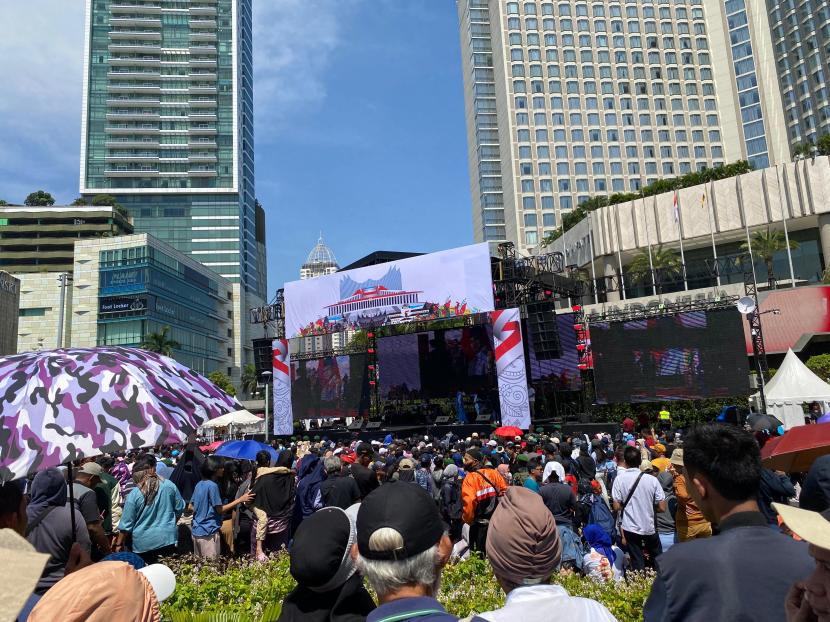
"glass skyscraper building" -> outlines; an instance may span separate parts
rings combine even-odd
[[[251,0],[87,0],[86,45],[80,179],[82,195],[110,194],[130,212],[137,232],[148,232],[240,286],[243,293],[266,299],[265,216],[255,199],[254,172],[252,27]]]

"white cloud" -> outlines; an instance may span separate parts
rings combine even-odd
[[[326,97],[325,75],[335,51],[342,41],[341,26],[344,17],[359,0],[260,0],[253,3],[254,41],[254,83],[256,139],[259,144],[277,141],[280,133],[290,126],[291,119],[304,111],[319,105]]]
[[[39,188],[50,190],[61,200],[70,200],[77,195],[79,159],[81,98],[83,65],[84,3],[80,0],[35,0],[28,2],[9,1],[0,3],[0,22],[6,25],[0,44],[0,79],[5,93],[0,100],[0,197],[12,201],[21,201],[29,191]]]

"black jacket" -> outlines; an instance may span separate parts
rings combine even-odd
[[[658,558],[659,570],[644,610],[644,622],[709,622],[728,621],[779,622],[785,619],[785,599],[791,584],[804,579],[812,573],[814,566],[805,542],[799,542],[770,528],[764,516],[757,512],[746,512],[732,515],[720,525],[721,534],[708,538],[692,540],[673,547]]]

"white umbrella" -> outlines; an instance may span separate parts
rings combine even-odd
[[[237,426],[258,424],[264,420],[246,410],[238,410],[223,415],[204,423],[202,428],[215,428],[233,425]]]

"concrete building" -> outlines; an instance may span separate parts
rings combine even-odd
[[[7,272],[0,271],[0,357],[17,353],[19,303],[20,299],[20,281]]]
[[[772,268],[779,287],[798,286],[821,282],[830,259],[830,205],[825,199],[830,193],[830,157],[819,156],[679,190],[677,194],[677,217],[674,208],[675,195],[671,192],[597,209],[544,250],[564,252],[566,264],[579,267],[583,278],[597,280],[597,302],[616,303],[658,293],[690,295],[696,292],[715,292],[725,288],[730,295],[742,292],[743,274],[729,268],[730,260],[746,252],[740,247],[756,232],[778,231],[788,240],[797,242],[797,249],[777,251],[772,260]],[[676,276],[664,278],[657,291],[649,282],[631,278],[629,267],[634,258],[663,247],[680,253],[682,240],[687,279]],[[754,256],[755,277],[760,287],[766,287],[769,276],[765,260]]]
[[[305,263],[301,266],[300,273],[300,279],[303,280],[334,273],[340,269],[333,252],[324,242],[321,234],[317,243],[310,252]]]
[[[0,206],[0,268],[13,273],[51,272],[72,271],[73,264],[74,244],[79,239],[109,237],[133,233],[133,227],[126,213],[111,206]]]
[[[721,94],[716,92],[714,57],[701,0],[678,0],[674,2],[604,2],[529,0],[458,0],[465,91],[475,241],[513,241],[521,252],[530,250],[559,225],[563,214],[593,195],[637,191],[654,181],[741,159],[745,153],[740,141],[724,141]],[[726,102],[731,115],[735,114],[730,95]]]
[[[253,296],[258,307],[266,297],[264,212],[255,200],[254,163],[252,31],[251,0],[201,0],[183,3],[170,0],[120,0],[116,2],[87,1],[80,176],[80,188],[82,195],[112,194],[134,219],[136,232],[148,233],[242,287],[243,296],[234,298],[236,318],[248,313],[242,301]],[[233,338],[248,341],[248,325]]]

